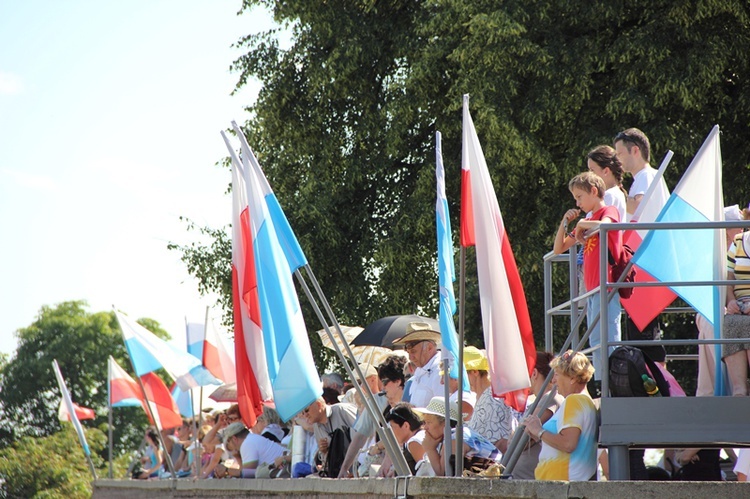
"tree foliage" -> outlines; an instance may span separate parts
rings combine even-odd
[[[13,357],[0,367],[0,407],[3,416],[0,420],[0,449],[25,436],[38,437],[48,436],[60,430],[61,425],[57,415],[61,395],[52,367],[52,360],[57,359],[73,399],[77,404],[94,409],[97,416],[95,420],[82,422],[84,426],[95,427],[107,423],[107,359],[110,354],[127,370],[130,363],[119,326],[113,312],[88,313],[84,301],[69,301],[53,306],[43,306],[33,324],[17,331],[18,347]],[[117,408],[113,412],[115,454],[135,448],[139,445],[143,429],[148,423],[141,408]],[[170,337],[153,319],[140,319],[143,325],[163,338]]]
[[[255,78],[264,85],[243,128],[342,323],[363,325],[383,315],[417,312],[436,313],[434,132],[441,131],[453,228],[458,227],[460,178],[462,94],[471,94],[470,105],[526,290],[537,341],[541,343],[544,317],[542,257],[549,251],[559,217],[574,204],[566,187],[569,179],[584,168],[585,153],[626,127],[637,126],[651,137],[654,165],[671,149],[676,153],[665,180],[673,188],[714,123],[721,125],[726,202],[742,202],[749,185],[750,144],[745,139],[749,113],[750,4],[742,0],[665,0],[587,3],[546,0],[385,0],[274,1],[244,0],[245,11],[260,6],[271,10],[277,23],[291,35],[291,45],[282,47],[278,29],[242,38],[237,44],[247,51],[232,67],[239,73],[238,88]],[[469,251],[467,279],[467,336],[471,344],[482,344],[476,278]],[[227,262],[230,254],[204,250],[201,257]]]
[[[13,443],[10,447],[0,450],[0,497],[47,498],[88,498],[92,495],[91,484],[92,478],[83,452],[72,424],[66,422],[60,431],[44,437],[24,437]],[[107,464],[99,455],[106,447],[106,435],[98,429],[90,428],[85,431],[87,441],[92,451],[92,458],[99,477],[105,476],[107,472]],[[123,476],[128,464],[121,460],[116,463],[117,467],[117,476]]]

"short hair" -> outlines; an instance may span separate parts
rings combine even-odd
[[[633,145],[638,146],[642,157],[646,162],[650,162],[650,143],[648,137],[642,131],[637,128],[629,128],[620,132],[614,137],[613,142],[615,146],[618,141],[622,140],[629,153]]]
[[[553,359],[550,365],[556,372],[573,378],[577,383],[587,384],[594,374],[595,370],[586,356],[580,352],[575,352],[568,350],[560,356]]]
[[[234,404],[230,406],[226,411],[227,414],[234,414],[241,415],[240,411],[239,406],[238,404]]]
[[[537,351],[535,368],[536,368],[540,375],[546,377],[551,370],[550,364],[553,358],[554,357],[552,353],[544,351]]]
[[[622,184],[623,171],[621,163],[617,157],[614,149],[607,145],[599,145],[590,151],[587,155],[587,159],[591,160],[603,169],[605,168],[609,168],[616,180],[618,185]]]
[[[332,388],[338,391],[339,395],[343,393],[344,383],[343,377],[338,373],[334,372],[330,372],[322,375],[321,379],[324,387]]]
[[[401,426],[404,422],[408,424],[411,431],[416,431],[423,425],[423,419],[417,412],[413,410],[413,405],[407,402],[398,403],[387,413],[385,418],[386,422],[394,421]]]
[[[580,189],[588,193],[591,193],[593,188],[597,188],[597,194],[600,199],[603,199],[606,187],[602,178],[592,172],[584,172],[577,175],[570,180],[568,187],[571,192],[572,192],[574,188]]]
[[[322,397],[328,405],[333,405],[340,402],[339,398],[340,394],[335,388],[329,387],[324,387],[323,390]]]
[[[265,405],[263,407],[263,412],[260,417],[268,424],[275,424],[280,426],[284,426],[284,422],[282,421],[280,416],[275,409]]]
[[[381,379],[388,379],[388,380],[400,382],[400,386],[404,386],[405,383],[404,368],[407,362],[405,357],[397,355],[390,355],[377,367],[378,375]]]

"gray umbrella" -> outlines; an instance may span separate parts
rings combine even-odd
[[[379,319],[365,327],[363,331],[349,343],[352,346],[360,346],[364,345],[379,346],[393,348],[392,342],[406,335],[407,325],[412,322],[420,322],[429,324],[436,331],[440,332],[438,320],[431,318],[415,315],[395,315]]]

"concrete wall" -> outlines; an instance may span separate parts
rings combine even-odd
[[[595,498],[622,498],[655,499],[684,498],[737,499],[750,497],[750,484],[734,482],[546,482],[471,478],[419,478],[408,479],[408,497],[438,498],[536,498],[540,499]],[[93,498],[138,499],[214,497],[221,498],[235,498],[292,496],[296,499],[369,499],[401,497],[404,492],[402,479],[397,495],[394,490],[396,479],[351,479],[347,480],[319,479],[235,480],[187,480],[135,481],[99,480],[94,483]]]

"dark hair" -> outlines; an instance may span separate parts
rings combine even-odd
[[[648,137],[642,131],[637,128],[630,128],[619,132],[614,138],[612,143],[616,145],[618,141],[622,140],[629,153],[633,145],[637,146],[641,153],[642,158],[648,163],[650,160],[650,143]]]
[[[422,418],[413,409],[413,405],[406,402],[401,402],[397,404],[386,413],[385,418],[386,422],[394,421],[398,424],[408,423],[409,427],[412,431],[416,431],[422,426],[423,422]]]
[[[325,387],[323,390],[322,397],[328,405],[333,405],[339,403],[339,392],[335,388],[329,387]]]
[[[535,367],[540,374],[545,377],[549,374],[550,370],[551,370],[550,363],[554,357],[550,352],[542,351],[537,351],[536,358],[536,362]]]
[[[622,183],[623,172],[621,163],[617,157],[615,151],[611,146],[605,145],[599,145],[590,151],[587,155],[587,159],[591,160],[603,169],[608,167],[616,179],[618,186]]]
[[[159,437],[155,429],[151,428],[147,429],[146,434],[151,441],[155,444],[157,448],[160,448],[160,442]]]
[[[388,379],[395,382],[399,382],[399,385],[403,387],[405,383],[404,368],[407,362],[407,360],[404,356],[392,355],[385,359],[385,361],[378,366],[378,376],[382,379]]]

